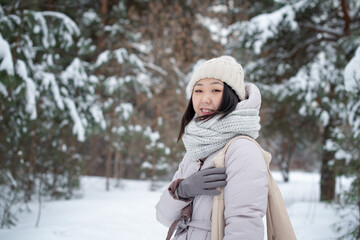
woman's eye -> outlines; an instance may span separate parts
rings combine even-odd
[[[222,92],[218,89],[214,89],[213,92]]]
[[[199,93],[203,91],[198,89],[197,89],[193,91]]]

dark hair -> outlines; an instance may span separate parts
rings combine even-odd
[[[225,117],[235,109],[237,105],[240,100],[235,91],[225,83],[224,82],[224,87],[222,99],[221,103],[218,109],[213,113],[209,115],[201,116],[196,118],[196,121],[203,120],[207,121],[208,120],[221,113],[221,118],[220,116],[219,120],[223,119]],[[177,142],[179,142],[184,134],[185,128],[187,125],[193,118],[195,114],[194,108],[192,102],[192,96],[189,101],[188,105],[184,113],[182,118],[178,137]]]

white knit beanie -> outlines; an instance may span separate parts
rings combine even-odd
[[[222,57],[213,58],[204,62],[200,64],[200,66],[195,69],[193,74],[189,83],[188,89],[192,92],[195,84],[200,80],[206,78],[212,78],[220,80],[227,84],[235,91],[241,101],[245,99],[245,93],[244,74],[242,66],[231,56],[220,56]]]

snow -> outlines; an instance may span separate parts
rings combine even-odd
[[[360,82],[360,68],[359,70],[360,62],[360,45],[356,50],[354,57],[349,61],[344,70],[344,80],[345,88],[348,92],[353,93],[353,96],[350,100],[347,106],[347,109],[349,113],[349,122],[352,127],[354,134],[355,139],[360,135],[360,120],[357,116],[360,109],[360,101],[356,98],[356,94],[359,90]],[[352,94],[348,95],[352,96]]]
[[[350,124],[353,128],[354,136],[355,138],[359,136],[360,134],[360,119],[357,114],[357,113],[355,112],[360,110],[360,101],[356,100],[353,101],[356,101],[352,104],[350,104],[348,105],[349,117],[349,122]]]
[[[151,98],[152,98],[152,95],[150,90],[149,89],[152,83],[152,80],[150,76],[149,75],[142,72],[141,72],[136,75],[136,80],[140,85],[142,88],[142,89],[146,91],[148,97]]]
[[[348,164],[352,159],[353,157],[351,153],[349,153],[342,149],[338,150],[335,154],[335,158],[338,159],[345,159]]]
[[[115,56],[119,64],[125,63],[124,62],[125,57],[127,60],[128,56],[128,53],[126,49],[124,48],[120,48],[116,50],[114,50],[114,52]]]
[[[142,130],[142,127],[139,125],[134,125],[136,126],[132,125],[128,125],[130,126],[128,127],[130,131],[139,132],[143,131]]]
[[[292,29],[298,28],[297,24],[295,20],[295,13],[291,5],[285,5],[285,6],[271,13],[267,13],[259,15],[251,19],[248,24],[245,25],[245,29],[248,34],[252,34],[256,32],[261,32],[254,44],[254,53],[259,54],[263,45],[267,39],[273,37],[277,31],[277,27],[281,22],[285,21],[289,22]]]
[[[87,26],[94,22],[100,22],[101,20],[97,14],[94,10],[90,9],[90,10],[84,13],[82,17],[82,22]]]
[[[59,12],[49,11],[43,11],[41,12],[44,17],[52,17],[56,18],[61,19],[64,24],[65,27],[69,33],[78,36],[80,35],[80,30],[75,22],[69,17],[65,14]]]
[[[328,112],[324,110],[320,115],[320,119],[324,126],[327,126],[329,123],[330,116]]]
[[[215,5],[217,6],[213,6],[209,7],[209,11],[212,11],[216,13],[227,13],[228,11],[228,7],[225,5]]]
[[[116,90],[122,89],[121,88],[123,84],[128,82],[131,81],[131,77],[129,75],[127,76],[124,77],[126,78],[111,76],[105,79],[104,84],[104,85],[106,88],[106,90],[110,95],[114,93],[115,89]]]
[[[153,47],[151,41],[145,41],[141,43],[132,42],[134,43],[132,43],[132,47],[133,47],[139,51],[140,52],[145,54],[149,54],[152,51]]]
[[[350,92],[354,90],[360,83],[360,67],[359,69],[360,63],[360,46],[359,46],[356,51],[354,56],[349,62],[346,66],[344,70],[345,89]]]
[[[81,61],[77,56],[66,69],[65,71],[61,73],[61,78],[64,83],[65,84],[69,84],[69,80],[72,79],[75,87],[83,87],[88,79],[88,77],[84,67]]]
[[[104,52],[100,53],[96,61],[95,66],[96,67],[97,67],[109,61],[110,54],[110,50],[105,50]]]
[[[163,75],[166,76],[168,75],[167,71],[159,66],[149,62],[150,63],[144,63],[145,66],[153,70],[154,70]]]
[[[142,169],[152,169],[153,167],[154,166],[150,163],[146,161],[142,163],[141,166]]]
[[[34,82],[28,75],[27,69],[25,64],[22,60],[18,60],[16,64],[16,73],[25,81],[26,85],[26,110],[30,115],[30,119],[36,119],[37,117],[36,101],[36,97],[38,94],[36,88],[36,86]]]
[[[64,105],[63,100],[60,93],[59,87],[56,81],[55,76],[53,73],[41,72],[40,75],[39,79],[42,79],[42,86],[46,89],[50,88],[48,87],[50,86],[52,94],[53,94],[54,98],[59,109],[64,110]]]
[[[144,131],[144,135],[149,137],[152,145],[156,145],[154,144],[160,139],[160,135],[159,132],[155,131],[154,133],[149,126],[147,126]]]
[[[159,240],[166,239],[167,228],[156,221],[155,206],[163,190],[167,188],[169,182],[159,182],[160,189],[150,192],[151,181],[121,180],[121,188],[112,188],[110,192],[105,192],[105,179],[100,177],[82,177],[81,198],[69,200],[45,201],[41,209],[41,217],[39,226],[35,228],[38,206],[36,201],[30,202],[28,206],[31,210],[20,213],[18,225],[10,229],[0,229],[0,239],[20,240],[29,238],[39,240],[59,240],[63,239],[72,240],[85,240],[100,239],[105,240],[109,239],[134,240],[148,239]],[[290,172],[291,183],[281,183],[281,175],[278,171],[272,174],[278,182],[284,198],[298,240],[318,240],[333,239],[341,234],[333,231],[332,224],[351,220],[352,214],[348,214],[347,210],[337,212],[332,205],[319,202],[319,185],[320,177],[318,173]],[[344,187],[349,185],[349,179],[341,178],[341,183],[337,187],[339,192],[340,186]],[[115,186],[115,180],[111,178],[111,186]],[[341,219],[341,215],[345,215],[345,219]]]
[[[3,39],[1,33],[0,34],[0,71],[3,70],[8,71],[6,72],[10,75],[13,75],[14,73],[14,69],[12,57],[10,47],[7,41]]]
[[[77,135],[77,139],[82,142],[85,140],[85,127],[82,122],[77,110],[75,104],[72,99],[68,98],[64,98],[65,103],[69,110],[70,111],[70,115],[74,123],[73,130],[73,134],[75,134]]]
[[[36,29],[34,29],[34,33],[39,33],[41,28],[42,36],[42,41],[44,48],[48,48],[49,47],[48,38],[48,29],[46,21],[44,17],[41,12],[34,12],[34,16],[35,20],[37,20],[40,25],[41,26],[35,25],[38,29],[39,32],[36,32]]]
[[[130,63],[131,63],[138,67],[142,72],[146,72],[146,70],[143,63],[141,59],[137,57],[138,56],[134,54],[130,54],[129,59]]]
[[[223,45],[225,45],[228,43],[227,38],[227,37],[229,34],[230,33],[228,29],[226,29],[220,21],[216,18],[205,17],[199,14],[197,14],[197,19],[199,22],[201,24],[206,28],[208,29],[211,35],[212,40],[219,42]]]
[[[8,95],[8,93],[6,88],[0,81],[0,93],[5,97],[9,96]]]
[[[129,119],[134,110],[134,108],[132,104],[130,103],[121,103],[120,105],[116,107],[116,112],[118,112],[118,111],[122,112],[122,119],[127,120]]]
[[[95,121],[95,122],[99,123],[99,124],[102,129],[106,129],[106,121],[105,121],[103,113],[101,109],[98,105],[92,105],[90,108],[90,112],[93,117]]]

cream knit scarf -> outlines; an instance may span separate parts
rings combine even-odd
[[[258,137],[258,133],[260,129],[260,123],[259,111],[256,109],[239,109],[232,112],[223,119],[219,120],[220,116],[216,116],[207,121],[196,121],[195,118],[187,125],[182,139],[189,156],[195,160],[197,160],[208,156],[212,153],[224,147],[228,141],[237,136],[242,135],[246,135],[255,139]]]

